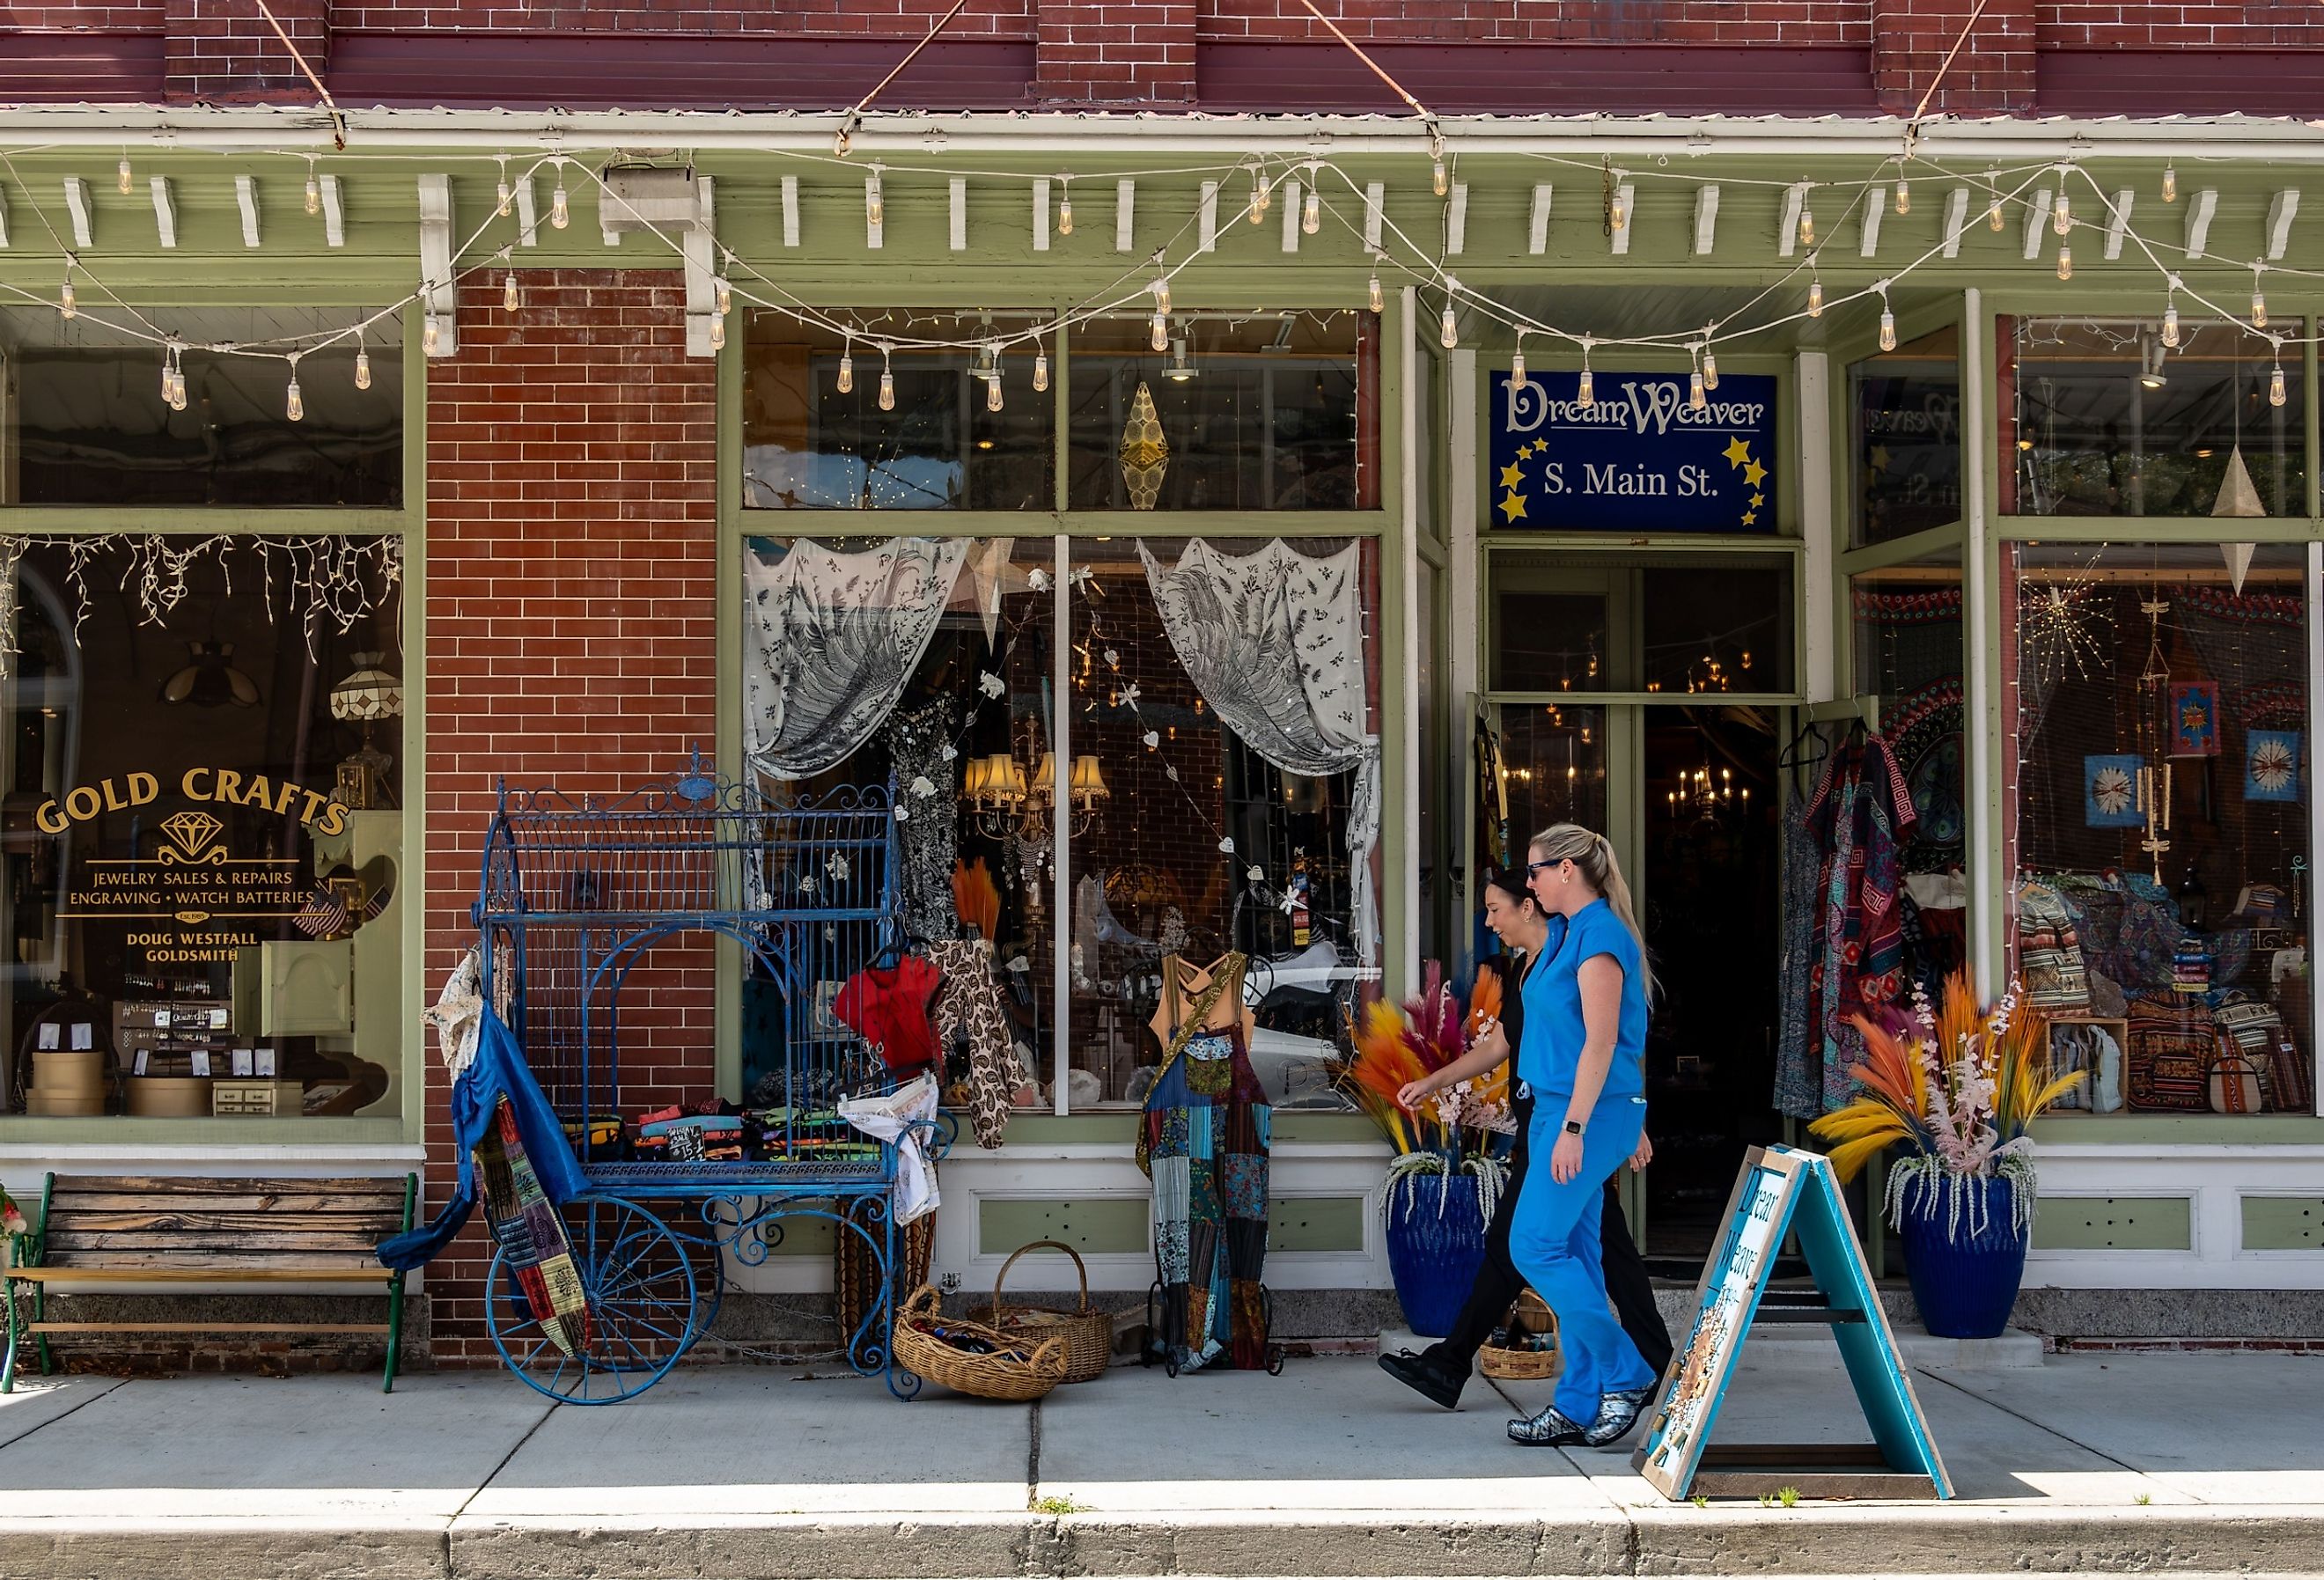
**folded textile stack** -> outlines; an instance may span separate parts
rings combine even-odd
[[[2209,992],[2212,984],[2214,958],[2210,947],[2203,940],[2191,935],[2183,938],[2174,951],[2172,958],[2172,989],[2181,994],[2198,995]]]

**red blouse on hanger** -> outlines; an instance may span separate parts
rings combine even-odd
[[[873,1045],[890,1069],[908,1069],[933,1062],[938,1053],[930,1009],[942,977],[937,966],[924,957],[907,954],[892,967],[871,966],[846,981],[835,999],[833,1013]]]

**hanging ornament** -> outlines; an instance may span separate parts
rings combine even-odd
[[[1158,502],[1169,456],[1169,449],[1148,385],[1141,381],[1134,393],[1131,410],[1122,430],[1119,459],[1133,510],[1152,511]]]
[[[2237,442],[2232,448],[2211,513],[2215,517],[2263,517],[2267,513],[2256,492]],[[2223,552],[2229,554],[2227,564],[2240,593],[2244,571],[2247,570],[2254,546],[2248,543],[2223,545]],[[2242,550],[2242,565],[2238,568],[2234,551]]]

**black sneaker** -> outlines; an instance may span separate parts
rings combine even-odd
[[[1456,1374],[1430,1354],[1404,1350],[1390,1354],[1382,1354],[1378,1357],[1380,1369],[1439,1406],[1448,1410],[1456,1409],[1466,1380],[1465,1374]]]
[[[1529,1418],[1510,1420],[1508,1424],[1508,1435],[1512,1441],[1526,1446],[1563,1447],[1582,1445],[1586,1440],[1585,1429],[1552,1406]]]
[[[1583,1442],[1593,1447],[1611,1446],[1628,1436],[1635,1427],[1646,1403],[1652,1397],[1657,1385],[1652,1384],[1643,1388],[1603,1395],[1598,1416],[1584,1434]]]

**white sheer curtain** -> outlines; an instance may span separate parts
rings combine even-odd
[[[1380,742],[1367,731],[1369,698],[1364,655],[1360,543],[1328,556],[1308,556],[1278,539],[1235,555],[1203,541],[1189,544],[1175,566],[1164,566],[1140,541],[1139,550],[1157,608],[1179,660],[1205,701],[1237,736],[1279,770],[1309,777],[1355,770],[1346,838],[1351,874],[1352,927],[1361,963],[1376,963],[1379,929],[1371,862],[1380,828]]]
[[[752,766],[778,778],[795,779],[816,773],[844,760],[867,740],[887,716],[917,666],[948,603],[971,547],[967,541],[899,538],[860,551],[842,551],[800,539],[773,565],[745,555],[745,746]]]

